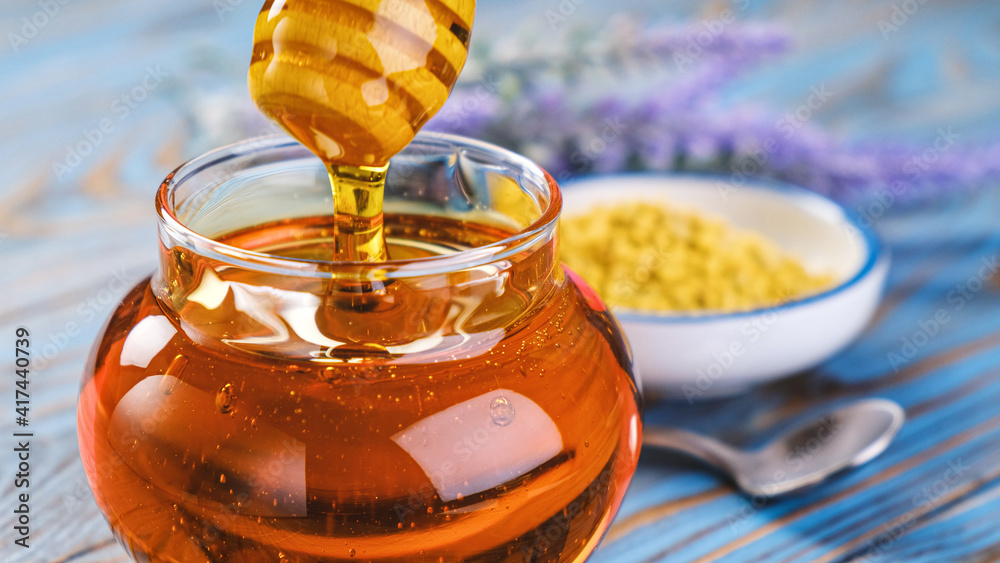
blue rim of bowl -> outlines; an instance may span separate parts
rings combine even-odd
[[[777,313],[826,299],[850,288],[872,273],[881,260],[888,258],[885,248],[873,229],[863,227],[857,219],[851,215],[845,207],[832,199],[802,187],[778,180],[762,179],[752,179],[743,183],[738,189],[748,188],[775,191],[799,200],[809,199],[835,208],[847,223],[858,231],[866,242],[867,259],[854,275],[828,290],[774,306],[729,313],[685,314],[675,314],[652,312],[642,312],[631,309],[611,308],[616,318],[623,322],[674,324],[716,321],[752,317],[770,313]],[[731,176],[715,174],[683,173],[636,172],[632,173],[584,176],[561,184],[564,200],[571,198],[575,185],[607,180],[626,179],[693,180],[703,182],[731,180]]]

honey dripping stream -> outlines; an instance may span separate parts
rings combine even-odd
[[[327,164],[334,205],[334,256],[337,261],[371,262],[388,260],[388,252],[385,241],[383,205],[385,181],[388,165],[377,167],[361,167]]]
[[[334,261],[375,262],[388,260],[383,224],[383,195],[389,159],[411,142],[419,129],[443,106],[466,60],[475,7],[475,0],[355,0],[349,4],[339,0],[267,0],[255,23],[253,52],[248,79],[250,94],[259,109],[325,162],[329,174],[336,218]]]

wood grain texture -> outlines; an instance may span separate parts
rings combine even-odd
[[[0,562],[127,562],[92,500],[77,452],[75,406],[80,376],[91,345],[118,298],[154,267],[156,242],[152,193],[169,169],[213,146],[238,139],[231,92],[242,92],[257,2],[234,0],[179,0],[160,3],[92,0],[64,3],[23,44],[10,39],[42,8],[35,2],[4,2],[0,18],[5,43],[0,60],[0,148],[0,358],[12,354],[14,327],[29,327],[37,360],[32,380],[32,548],[12,547],[13,472],[9,453],[13,444],[12,378],[0,376],[0,465]],[[737,494],[728,481],[681,457],[646,451],[628,496],[595,562],[1000,561],[1000,279],[997,275],[966,297],[956,297],[1000,251],[1000,194],[994,189],[917,208],[894,207],[877,223],[894,256],[886,300],[862,339],[819,368],[730,400],[696,404],[651,403],[645,417],[660,424],[679,424],[738,443],[750,443],[773,424],[834,401],[873,396],[892,398],[906,407],[909,420],[890,449],[869,464],[800,495],[767,502]],[[877,22],[893,14],[893,2],[761,1],[752,3],[743,16],[772,19],[789,25],[800,47],[781,69],[753,76],[734,96],[794,110],[813,83],[843,84],[850,94],[815,117],[820,123],[863,138],[894,134],[932,140],[938,127],[951,126],[973,138],[1000,125],[996,69],[998,10],[981,2],[926,2],[898,33],[883,38]],[[544,28],[546,11],[559,5],[521,2],[481,4],[477,20],[479,38],[502,35],[514,26]],[[578,21],[598,21],[619,9],[666,14],[666,4],[647,0],[579,4]],[[950,319],[900,366],[890,359],[941,309]],[[698,19],[711,13],[704,2],[680,0],[669,4],[670,15]]]

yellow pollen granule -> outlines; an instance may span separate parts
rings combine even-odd
[[[779,304],[821,291],[833,283],[833,275],[812,275],[797,261],[761,235],[737,229],[722,221],[692,212],[646,203],[629,203],[606,208],[593,209],[586,214],[565,218],[561,222],[560,258],[569,267],[589,282],[610,306],[630,309],[685,313],[745,311]]]

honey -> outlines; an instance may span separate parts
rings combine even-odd
[[[419,128],[443,106],[467,58],[475,5],[473,0],[267,0],[259,14],[254,31],[254,45],[248,80],[251,97],[261,110],[324,161],[329,172],[336,213],[350,219],[341,223],[334,258],[343,261],[381,261],[387,258],[382,229],[382,193],[389,159],[411,142]]]
[[[618,508],[638,459],[640,432],[638,390],[621,330],[591,288],[559,265],[555,232],[561,200],[553,179],[519,155],[456,137],[416,132],[443,104],[466,58],[474,1],[458,0],[268,0],[257,21],[249,84],[254,102],[306,147],[275,138],[235,145],[198,158],[170,174],[158,193],[160,268],[123,298],[96,345],[81,390],[78,419],[81,455],[96,500],[121,543],[135,560],[157,562],[261,562],[396,561],[581,562],[594,550]],[[333,210],[320,198],[330,181]]]
[[[266,273],[235,270],[214,259],[166,249],[161,271],[176,300],[157,298],[157,283],[139,285],[115,313],[96,351],[80,400],[81,453],[97,499],[121,541],[137,559],[156,561],[575,561],[591,551],[606,527],[635,467],[638,436],[637,393],[615,323],[588,292],[567,276],[537,277],[557,266],[553,244],[517,261],[503,276],[480,280],[463,273],[466,286],[433,286],[428,278],[397,279],[389,292],[366,292],[368,341],[381,343],[381,354],[349,347],[334,354],[307,343],[287,306],[278,306],[295,330],[284,342],[260,343],[265,333],[242,298],[253,284],[274,284]],[[443,218],[386,215],[388,245],[394,255],[416,260],[499,241],[511,233]],[[241,229],[219,240],[232,246],[295,259],[323,259],[331,251],[334,218],[325,215]],[[209,296],[207,282],[227,284],[225,292]],[[449,304],[466,303],[463,314],[449,313]],[[434,334],[465,335],[465,340],[435,339]],[[429,339],[435,346],[412,346]]]

